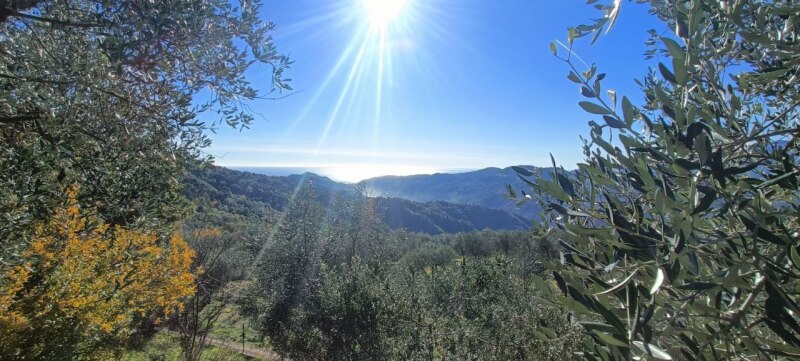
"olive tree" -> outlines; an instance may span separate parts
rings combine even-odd
[[[604,74],[595,68],[577,69],[570,54],[552,46],[553,53],[570,67],[569,77],[587,99],[578,105],[594,117],[583,147],[585,158],[573,177],[562,170],[552,180],[535,178],[531,172],[518,168],[521,177],[529,179],[550,210],[541,232],[561,229],[562,260],[548,265],[562,293],[560,301],[571,308],[594,341],[582,348],[586,359],[767,359],[800,357],[799,293],[800,257],[798,250],[798,136],[800,132],[800,5],[792,1],[762,1],[640,0],[673,32],[660,34],[653,30],[647,59],[661,59],[640,82],[642,101],[602,89]],[[569,45],[581,37],[596,37],[612,26],[626,4],[616,1],[608,5],[596,5],[605,15],[594,23],[569,29]]]
[[[185,165],[207,160],[202,151],[209,143],[205,130],[218,126],[245,127],[255,119],[246,102],[288,88],[282,74],[290,61],[277,53],[271,39],[272,24],[260,20],[260,1],[196,0],[94,0],[0,1],[0,196],[0,274],[6,275],[47,260],[37,254],[42,226],[66,201],[65,189],[80,189],[69,203],[96,221],[80,223],[79,236],[105,229],[157,235],[154,245],[131,243],[119,257],[151,252],[154,246],[165,245],[188,208],[180,191]],[[65,308],[63,301],[31,303],[14,296],[3,308],[19,304],[38,317],[37,329],[0,326],[7,339],[37,331],[36,342],[14,348],[12,359],[36,359],[42,351],[39,343],[65,350],[92,345],[85,358],[99,357],[93,351],[118,350],[123,343],[139,333],[137,324],[148,324],[163,305],[161,293],[182,289],[194,290],[195,280],[192,275],[179,279],[184,283],[137,294],[143,306],[122,305],[130,315],[102,325],[98,333],[84,333],[83,327],[60,327],[71,320],[51,311]],[[33,267],[39,276],[17,285],[11,277],[0,277],[0,289],[11,295],[34,295],[38,279],[62,279],[79,284],[111,284],[105,303],[122,289],[128,289],[129,279],[148,278],[148,270],[124,260],[107,266],[116,270],[131,266],[124,279],[114,279],[116,271],[80,274],[70,269],[60,276],[47,268]],[[262,64],[271,75],[265,92],[260,92],[244,77],[247,70]],[[98,250],[119,246],[112,236],[99,237]],[[56,333],[64,343],[46,337]]]
[[[185,205],[178,191],[185,163],[205,159],[202,149],[210,143],[204,131],[222,124],[244,128],[255,119],[246,101],[267,95],[259,93],[244,76],[246,70],[263,63],[272,77],[266,91],[289,89],[282,76],[290,61],[277,53],[269,35],[274,25],[260,20],[260,1],[190,0],[151,1],[135,0],[99,1],[95,0],[0,1],[0,170],[0,243],[0,263],[15,263],[14,255],[25,245],[32,223],[46,218],[63,199],[63,189],[72,184],[80,184],[79,202],[94,208],[111,224],[152,228],[168,224],[184,215]]]

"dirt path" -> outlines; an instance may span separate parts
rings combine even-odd
[[[245,344],[243,349],[243,344],[230,341],[213,338],[209,336],[205,339],[207,344],[226,349],[246,356],[268,361],[275,361],[282,360],[278,355],[273,352],[266,350],[254,347]]]
[[[263,349],[246,345],[231,341],[214,338],[210,336],[206,336],[206,344],[221,348],[246,356],[267,361],[288,361],[288,359],[281,358],[280,356],[273,352]],[[169,330],[162,330],[161,331],[174,336],[179,336],[179,333]]]

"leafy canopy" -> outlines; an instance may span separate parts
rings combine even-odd
[[[800,6],[792,2],[683,0],[671,2],[642,0],[674,33],[651,33],[649,57],[661,60],[639,83],[644,102],[601,89],[605,75],[593,67],[580,71],[571,60],[571,53],[560,52],[552,45],[553,53],[570,66],[569,77],[587,99],[578,104],[594,117],[589,138],[584,141],[585,162],[578,165],[577,175],[535,180],[535,187],[551,211],[541,231],[553,228],[564,230],[562,260],[549,265],[562,293],[562,302],[572,308],[594,341],[582,349],[587,359],[628,359],[635,356],[650,359],[767,359],[800,357],[800,304],[800,260],[798,232],[798,152],[800,85]],[[609,5],[594,5],[605,14],[598,22],[569,29],[569,43],[588,34],[596,37],[613,25],[623,4],[619,0]]]
[[[158,227],[184,217],[185,205],[178,192],[184,164],[204,157],[202,150],[210,142],[203,132],[219,124],[245,128],[255,119],[245,102],[262,97],[244,76],[247,70],[263,64],[272,75],[273,90],[289,89],[282,72],[291,63],[275,51],[270,35],[273,25],[260,20],[260,1],[145,1],[141,0],[81,1],[52,0],[48,1],[13,1],[0,3],[0,153],[0,238],[3,243],[2,262],[15,262],[7,258],[23,247],[33,221],[46,219],[64,198],[62,190],[73,184],[81,185],[80,203],[94,207],[112,224]]]

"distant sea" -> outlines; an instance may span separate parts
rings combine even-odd
[[[351,182],[354,180],[346,179],[342,179],[340,168],[330,167],[226,167],[228,168],[236,170],[271,176],[280,176],[297,175],[309,172],[322,176],[328,177],[336,181]],[[476,169],[462,168],[449,168],[436,170],[439,173],[461,173],[475,170]],[[383,175],[379,174],[377,175],[371,175],[367,178],[377,177]]]

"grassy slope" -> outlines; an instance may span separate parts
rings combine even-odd
[[[164,333],[160,333],[155,336],[140,350],[126,352],[123,356],[121,360],[126,361],[150,361],[154,360],[173,361],[180,361],[182,360],[177,338]],[[211,346],[207,348],[201,357],[202,361],[246,361],[250,359],[227,350]]]

